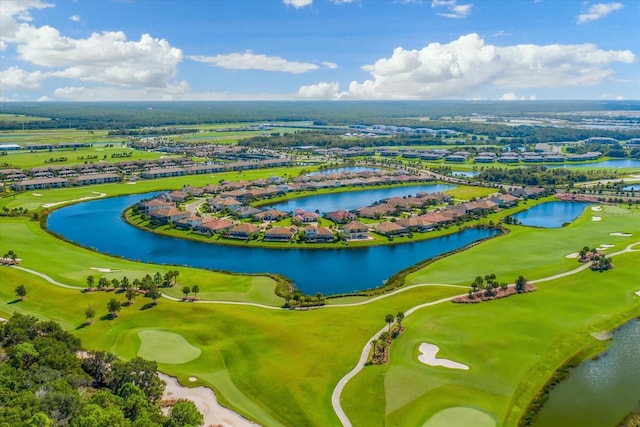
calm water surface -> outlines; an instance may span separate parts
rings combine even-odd
[[[407,244],[348,249],[330,249],[326,250],[296,249],[274,249],[210,244],[158,235],[129,226],[120,216],[123,210],[149,195],[130,195],[81,203],[56,210],[48,218],[48,228],[71,241],[107,254],[150,263],[169,264],[247,273],[279,273],[289,278],[305,293],[314,294],[318,292],[333,294],[381,286],[384,280],[401,270],[424,260],[462,247],[497,233],[493,230],[470,229],[448,236]]]
[[[614,333],[611,346],[599,359],[585,361],[572,371],[569,378],[556,386],[551,392],[549,397],[533,425],[535,427],[614,427],[629,413],[640,408],[640,320],[636,319],[626,324]]]
[[[615,159],[593,163],[577,164],[555,165],[544,165],[550,168],[554,168],[558,167],[565,168],[588,168],[592,169],[603,168],[640,168],[640,160],[632,159]]]
[[[371,205],[375,202],[391,197],[400,196],[414,195],[419,192],[425,192],[430,193],[437,192],[441,192],[456,188],[455,186],[446,184],[420,184],[402,187],[385,188],[318,195],[294,199],[271,205],[269,207],[285,211],[293,211],[299,208],[305,210],[314,212],[317,210],[322,213],[334,211],[342,209],[349,210]]]
[[[583,213],[585,209],[591,203],[575,202],[569,202],[556,201],[552,202],[546,202],[535,206],[531,208],[516,214],[512,216],[524,225],[548,228],[560,228],[565,223],[573,221]]]
[[[632,185],[623,187],[623,190],[626,191],[640,191],[640,184],[636,185]]]

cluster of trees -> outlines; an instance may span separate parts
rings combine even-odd
[[[20,207],[14,208],[9,209],[8,207],[4,206],[0,211],[0,216],[16,217],[17,216],[27,216],[29,212],[27,208]]]
[[[484,276],[476,276],[474,280],[470,285],[471,289],[470,288],[468,295],[472,300],[475,296],[477,291],[479,290],[483,291],[485,296],[490,297],[495,296],[498,288],[500,288],[503,290],[507,290],[508,284],[504,282],[499,283],[496,279],[495,273],[492,273]]]
[[[579,256],[578,259],[581,262],[587,262],[591,261],[592,263],[590,267],[592,271],[598,271],[602,272],[613,268],[613,264],[611,258],[607,257],[603,252],[599,252],[597,248],[589,248],[588,246],[584,246],[578,253]]]
[[[166,287],[174,286],[179,275],[179,271],[175,270],[170,270],[163,275],[157,271],[154,276],[147,274],[141,279],[136,278],[131,281],[124,275],[121,279],[115,278],[109,279],[103,276],[96,279],[96,276],[92,275],[87,276],[86,281],[88,290],[108,290],[111,286],[114,290],[118,289],[125,291],[133,290],[148,291],[153,288]]]
[[[169,416],[163,416],[159,404],[165,384],[158,376],[156,363],[139,358],[135,358],[127,362],[119,360],[114,354],[100,352],[92,353],[83,352],[79,339],[64,330],[55,322],[39,322],[35,317],[15,314],[7,323],[0,325],[0,346],[3,356],[0,360],[0,425],[19,427],[64,425],[74,427],[96,426],[123,427],[170,427],[199,426],[203,425],[203,417],[192,402],[184,400],[177,403],[171,410]]]
[[[572,186],[574,183],[600,179],[613,179],[617,178],[617,172],[604,170],[588,170],[574,171],[563,168],[550,168],[543,166],[532,166],[524,168],[482,168],[477,176],[477,180],[504,184],[521,185],[526,185],[546,187],[552,187],[558,185],[567,185]]]
[[[388,359],[388,349],[392,342],[403,330],[402,322],[405,316],[404,312],[400,311],[395,316],[390,313],[385,316],[385,322],[388,326],[388,330],[382,332],[378,338],[371,341],[372,351],[371,359],[370,359],[369,364],[384,364]],[[395,321],[396,326],[391,329]]]

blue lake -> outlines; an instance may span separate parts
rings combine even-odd
[[[640,191],[640,184],[636,185],[632,185],[623,187],[623,190],[626,191]]]
[[[591,203],[579,202],[569,202],[556,201],[552,202],[545,202],[511,216],[524,225],[548,228],[560,228],[565,223],[571,222],[581,215],[587,206],[591,205]]]
[[[342,209],[347,210],[352,210],[361,207],[367,206],[383,199],[398,196],[414,195],[419,192],[425,192],[430,193],[437,192],[441,192],[455,188],[455,186],[446,184],[421,184],[402,187],[385,188],[338,193],[324,194],[294,199],[271,205],[269,207],[285,211],[292,211],[299,208],[313,212],[317,210],[322,213],[334,211]]]
[[[315,175],[329,175],[337,173],[351,173],[372,172],[376,172],[381,170],[380,168],[368,167],[354,166],[350,166],[352,167],[347,167],[333,168],[320,171],[311,172],[306,175],[312,176]]]
[[[610,348],[596,360],[587,360],[571,371],[569,378],[559,384],[550,392],[548,401],[544,405],[533,424],[533,427],[565,427],[570,426],[591,427],[616,426],[629,412],[640,410],[640,327],[640,320],[635,319],[626,324],[614,333]]]
[[[640,160],[632,159],[611,159],[613,160],[602,161],[594,163],[575,164],[557,165],[545,165],[546,167],[551,168],[561,167],[562,168],[587,168],[591,169],[606,168],[640,168]]]
[[[330,294],[354,291],[381,286],[385,280],[394,274],[421,261],[465,246],[498,233],[494,230],[468,229],[458,233],[429,240],[411,243],[363,248],[323,249],[296,249],[292,243],[292,249],[274,249],[211,244],[157,235],[128,225],[121,217],[123,210],[149,195],[130,195],[81,203],[55,210],[48,216],[48,229],[71,241],[103,253],[151,263],[179,265],[246,273],[279,273],[291,279],[298,288],[309,295],[318,292]]]

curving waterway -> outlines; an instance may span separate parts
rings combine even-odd
[[[580,216],[589,205],[594,203],[582,202],[573,202],[554,201],[542,203],[512,216],[516,219],[523,225],[550,228],[560,228],[566,223],[571,222]]]
[[[566,427],[570,426],[591,427],[615,426],[630,412],[640,410],[640,320],[634,319],[614,332],[611,347],[597,359],[585,361],[571,371],[569,378],[556,386],[549,394],[549,399],[542,408],[533,424],[534,427]]]
[[[70,241],[106,254],[152,263],[180,265],[245,273],[279,273],[289,278],[302,291],[309,294],[320,292],[327,294],[348,292],[381,286],[385,280],[394,274],[421,261],[465,246],[498,233],[496,230],[469,229],[447,236],[405,244],[343,249],[276,249],[212,244],[163,236],[136,228],[126,223],[121,217],[121,213],[128,207],[151,194],[139,194],[98,200],[76,204],[56,210],[49,215],[47,224],[49,229]],[[396,188],[397,194],[406,194],[407,188]]]

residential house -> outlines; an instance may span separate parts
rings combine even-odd
[[[343,210],[336,211],[325,213],[325,217],[336,223],[346,223],[350,221],[354,221],[357,219],[357,215],[348,211]]]
[[[260,229],[259,227],[253,224],[247,223],[242,223],[235,226],[228,231],[227,237],[236,239],[247,240],[257,233]]]
[[[257,220],[264,221],[276,221],[281,219],[289,215],[287,212],[281,211],[274,209],[268,209],[270,210],[263,211],[256,214],[255,217]]]
[[[197,232],[210,235],[219,233],[225,231],[231,230],[234,226],[233,222],[225,219],[221,219],[209,217],[203,219],[202,223],[194,227],[194,231]]]
[[[415,230],[421,232],[432,230],[434,227],[434,223],[431,222],[424,218],[424,216],[410,216],[412,217],[401,218],[397,219],[397,224],[407,229]]]
[[[354,239],[365,239],[369,238],[369,228],[365,225],[357,221],[346,223],[343,228],[343,233],[346,238],[351,240]]]
[[[156,221],[162,224],[175,223],[182,219],[189,217],[191,213],[186,211],[182,211],[174,206],[169,206],[171,207],[157,209],[150,212],[149,215],[151,219]]]
[[[376,232],[385,236],[389,237],[401,235],[406,233],[407,229],[401,225],[393,222],[380,222],[375,228]]]
[[[309,212],[302,209],[297,209],[294,211],[294,215],[292,219],[293,221],[303,223],[317,222],[319,216],[317,213],[313,212]]]
[[[334,240],[334,236],[333,232],[329,229],[325,227],[317,226],[310,224],[304,227],[304,234],[306,242],[312,243],[315,242],[331,242]]]
[[[274,227],[264,232],[264,241],[290,241],[296,233],[296,227]]]

